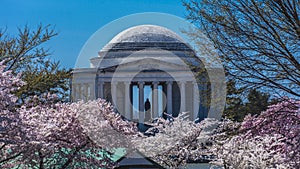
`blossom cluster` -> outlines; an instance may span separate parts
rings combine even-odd
[[[258,116],[247,116],[243,122],[240,129],[245,139],[256,137],[258,136],[263,137],[274,137],[281,144],[266,148],[270,151],[275,151],[281,153],[284,160],[282,163],[293,168],[300,168],[300,106],[300,101],[296,101],[291,99],[286,99],[278,103],[270,106],[269,108]],[[271,146],[275,141],[270,141]]]
[[[96,128],[101,131],[111,131],[118,132],[113,136],[128,135],[133,135],[137,133],[137,128],[133,123],[123,120],[119,114],[113,112],[112,105],[101,99],[87,102],[65,103],[55,102],[55,95],[48,95],[42,98],[34,97],[30,99],[30,102],[26,102],[22,106],[18,104],[17,98],[13,93],[25,83],[20,80],[20,75],[14,76],[11,71],[6,71],[3,62],[0,62],[0,156],[0,168],[13,168],[17,167],[24,168],[112,168],[116,165],[111,159],[113,149],[106,149],[105,145],[101,145],[91,137],[92,135],[89,126]],[[122,141],[114,138],[109,141],[114,147],[119,146]],[[95,123],[84,123],[83,119],[87,117],[91,120],[96,119],[89,116],[97,117]]]
[[[5,60],[0,62],[0,110],[10,109],[14,108],[15,105],[18,98],[13,94],[17,90],[26,83],[20,79],[21,74],[19,74],[16,76],[13,74],[11,70],[7,71],[6,70],[5,71],[6,67],[4,64]]]
[[[177,168],[186,164],[187,162],[192,161],[204,162],[211,158],[213,154],[208,148],[211,142],[210,140],[213,129],[217,127],[218,121],[213,119],[206,119],[197,124],[189,120],[188,113],[184,112],[179,114],[179,116],[167,119],[159,118],[153,123],[153,127],[146,131],[146,136],[138,138],[134,141],[137,149],[144,154],[159,163],[163,166],[169,168]]]
[[[219,121],[212,119],[206,119],[197,124],[186,119],[186,113],[180,114],[179,117],[169,120],[159,119],[151,125],[155,126],[146,132],[147,135],[136,140],[137,148],[146,155],[166,167],[177,168],[184,165],[188,162],[206,162],[210,161],[211,165],[220,167],[229,168],[299,168],[300,144],[300,102],[290,99],[286,99],[274,105],[268,106],[270,107],[259,115],[254,116],[248,115],[241,124],[226,119]]]
[[[286,165],[284,164],[284,160],[281,153],[272,148],[282,145],[281,141],[277,137],[267,136],[263,137],[257,136],[251,138],[245,139],[240,136],[234,136],[226,141],[221,145],[217,145],[213,146],[215,149],[215,153],[217,158],[213,161],[211,163],[218,166],[222,166],[225,168],[234,168],[232,169],[238,168],[242,169],[253,168],[286,168]]]
[[[300,151],[299,147],[300,141],[300,111],[299,113],[300,102],[290,99],[283,98],[284,100],[276,104],[269,106],[267,110],[258,115],[253,115],[255,116],[248,115],[232,135],[228,134],[228,129],[224,130],[219,128],[217,133],[213,136],[215,143],[212,147],[212,150],[217,158],[211,163],[228,168],[299,168],[300,165],[299,160]],[[223,123],[223,127],[228,125]]]

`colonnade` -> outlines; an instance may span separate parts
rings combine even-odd
[[[151,104],[152,104],[151,108],[152,116],[157,118],[159,115],[159,100],[158,87],[160,83],[166,85],[166,112],[172,116],[173,110],[173,84],[177,82],[174,81],[138,81],[134,82],[126,81],[114,81],[110,82],[98,81],[97,84],[85,83],[77,84],[73,84],[72,90],[73,88],[72,95],[77,101],[78,99],[87,100],[98,98],[102,98],[107,99],[105,96],[105,90],[106,85],[104,84],[110,83],[111,87],[111,97],[113,104],[117,104],[117,88],[118,84],[122,84],[124,87],[124,91],[122,91],[124,95],[124,109],[121,113],[125,115],[125,117],[130,118],[132,117],[131,96],[131,92],[132,92],[131,88],[133,83],[138,86],[139,94],[138,98],[139,102],[138,108],[139,110],[139,120],[142,121],[144,120],[144,111],[145,107],[144,102],[144,91],[145,83],[152,85],[152,100]],[[180,112],[189,111],[194,114],[192,118],[196,118],[198,114],[199,106],[199,102],[198,85],[196,82],[192,82],[193,86],[192,93],[187,96],[186,92],[187,88],[187,83],[191,84],[191,82],[185,81],[178,81],[177,83],[180,91]],[[187,108],[187,97],[192,97],[192,108]],[[97,90],[94,89],[96,84]]]

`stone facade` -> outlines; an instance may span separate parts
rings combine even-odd
[[[145,102],[144,91],[145,86],[150,87],[152,91],[151,98],[151,118],[153,119],[159,116],[164,112],[170,115],[175,116],[184,111],[190,112],[190,118],[193,119],[207,117],[210,94],[209,95],[210,87],[206,71],[201,73],[193,71],[193,67],[203,70],[204,67],[200,60],[190,46],[186,43],[175,33],[163,27],[151,25],[143,25],[130,28],[120,33],[98,52],[98,57],[90,58],[90,68],[82,68],[73,70],[72,91],[72,100],[87,100],[99,98],[103,98],[113,103],[117,111],[127,118],[143,122],[149,119],[145,119],[144,102]],[[134,113],[133,102],[138,100],[138,117]]]

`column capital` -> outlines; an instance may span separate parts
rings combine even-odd
[[[153,86],[154,84],[158,85],[159,83],[159,81],[154,81],[152,82]]]
[[[104,84],[104,81],[98,81],[98,84]]]
[[[186,81],[178,81],[178,84],[186,84],[188,82]]]
[[[198,83],[196,82],[194,82],[192,83],[194,88],[198,89]]]
[[[168,81],[165,83],[169,84],[173,84],[173,81]]]
[[[126,85],[130,85],[132,83],[129,81],[124,81],[123,83]]]
[[[113,85],[117,85],[118,83],[118,81],[111,81],[112,86]]]
[[[146,83],[143,81],[138,81],[139,86],[140,85],[144,85]]]

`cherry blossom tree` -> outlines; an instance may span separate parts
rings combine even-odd
[[[239,129],[237,134],[231,137],[223,133],[221,133],[214,135],[215,144],[212,148],[217,158],[211,163],[223,166],[226,168],[299,168],[300,164],[299,162],[300,158],[300,112],[300,102],[290,99],[286,99],[274,105],[269,106],[267,110],[258,115],[251,116],[251,115],[246,116]]]
[[[282,146],[282,141],[275,136],[271,136],[267,135],[263,137],[261,136],[257,136],[246,139],[240,135],[237,135],[222,141],[221,143],[218,139],[215,143],[211,148],[214,153],[217,157],[210,163],[217,166],[221,166],[225,168],[238,168],[242,169],[253,168],[286,168],[282,154],[278,150],[277,152],[275,147]]]
[[[138,150],[163,166],[169,168],[177,168],[185,165],[189,161],[207,161],[214,154],[207,148],[211,143],[210,139],[213,129],[218,126],[219,121],[212,119],[206,119],[197,124],[192,121],[188,120],[188,114],[185,112],[176,117],[172,117],[166,120],[162,118],[157,119],[157,121],[151,125],[155,126],[151,128],[145,132],[146,136],[138,138],[134,141]]]
[[[283,155],[285,164],[290,166],[293,168],[300,168],[300,106],[300,101],[297,101],[290,99],[285,98],[284,100],[274,105],[269,106],[269,108],[258,116],[247,116],[241,126],[241,131],[244,132],[244,138],[252,138],[258,136],[266,137],[267,136],[275,136],[279,141],[280,139],[281,146],[276,146],[271,149],[281,153]]]
[[[85,102],[67,103],[58,103],[54,102],[55,96],[51,95],[45,96],[44,101],[39,97],[33,97],[26,105],[19,106],[17,102],[17,97],[12,93],[25,84],[20,79],[20,75],[15,76],[9,71],[5,71],[5,65],[0,61],[0,100],[0,168],[13,168],[15,167],[26,168],[113,168],[116,164],[111,159],[113,153],[113,148],[120,146],[120,141],[115,140],[116,144],[108,148],[91,138],[88,132],[90,128],[86,128],[84,123],[81,122],[82,117],[89,117],[90,114],[97,115],[97,120],[93,122],[94,128],[102,129],[100,131],[117,131],[118,135],[136,135],[137,129],[133,123],[123,120],[119,114],[114,113],[111,104],[101,99],[84,103]],[[114,139],[109,141],[114,143]]]
[[[13,94],[17,89],[23,85],[24,85],[24,83],[20,78],[20,73],[18,76],[14,76],[11,71],[5,71],[6,66],[4,65],[4,61],[1,61],[0,64],[0,151],[0,164],[6,160],[6,159],[9,160],[16,157],[20,155],[20,153],[13,153],[9,155],[6,152],[6,148],[10,145],[19,143],[21,139],[22,134],[19,131],[19,126],[20,122],[18,116],[19,115],[15,113],[17,104],[16,102],[18,98]]]
[[[138,150],[167,168],[176,168],[184,166],[188,162],[208,162],[219,167],[230,168],[299,168],[300,136],[300,102],[290,99],[286,99],[276,104],[269,106],[267,110],[258,115],[248,115],[242,123],[234,122],[226,119],[219,121],[212,119],[206,119],[197,124],[186,119],[186,113],[181,114],[176,118],[171,118],[166,120],[162,119],[158,119],[152,128],[147,131],[145,136],[135,140]]]

